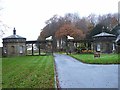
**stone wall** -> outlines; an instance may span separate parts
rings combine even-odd
[[[17,56],[26,55],[26,47],[25,43],[7,43],[3,45],[3,55],[6,56]]]
[[[104,41],[102,42],[94,42],[94,52],[101,50],[99,51],[102,53],[113,53],[113,42]],[[98,50],[98,45],[100,45],[100,49]],[[115,51],[114,50],[114,52],[115,52]]]

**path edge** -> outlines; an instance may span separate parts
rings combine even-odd
[[[57,69],[55,60],[55,56],[53,54],[54,60],[54,71],[55,77],[54,75],[55,81],[55,86],[56,90],[60,90],[60,87],[59,82]]]

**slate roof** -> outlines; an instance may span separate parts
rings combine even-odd
[[[25,39],[25,38],[18,35],[13,35],[9,36],[2,39]]]
[[[120,41],[120,35],[118,35],[118,36],[115,42],[116,42]]]
[[[120,24],[119,24],[114,27],[113,28],[111,32],[115,35],[118,36],[120,33]]]
[[[94,36],[92,37],[104,37],[107,36],[105,37],[110,36],[115,37],[115,35],[104,32],[101,33]]]

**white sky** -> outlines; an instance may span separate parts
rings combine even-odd
[[[4,9],[2,10],[0,14],[1,14],[2,21],[10,27],[12,27],[4,33],[7,33],[2,37],[5,37],[11,35],[12,35],[13,31],[13,27],[15,27],[17,31],[18,36],[19,35],[27,38],[27,40],[36,40],[40,33],[40,31],[45,25],[45,21],[52,17],[52,16],[56,14],[58,15],[62,15],[62,16],[66,13],[78,13],[81,17],[83,16],[87,16],[92,13],[94,13],[98,15],[100,14],[115,13],[118,11],[118,1],[120,0],[2,0],[0,3]],[[0,39],[0,46],[2,46],[2,39]]]

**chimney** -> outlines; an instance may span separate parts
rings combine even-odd
[[[14,35],[16,35],[16,31],[14,27],[13,34]]]

